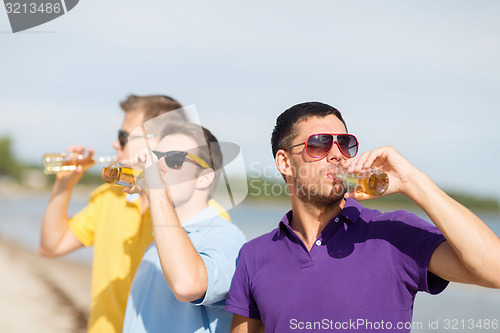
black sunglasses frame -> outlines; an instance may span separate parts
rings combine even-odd
[[[118,140],[121,148],[123,149],[127,143],[127,140],[130,134],[129,133],[125,131],[120,129],[119,131],[118,129]]]
[[[151,151],[156,155],[158,159],[164,158],[166,163],[168,167],[172,169],[176,169],[176,170],[181,168],[185,161],[186,156],[190,157],[201,167],[205,169],[210,169],[209,165],[201,158],[197,156],[187,152],[181,151],[167,151],[169,152]],[[172,159],[177,157],[182,157],[177,161],[172,161]]]
[[[121,149],[124,149],[127,143],[129,138],[131,139],[134,138],[139,138],[141,137],[149,139],[153,138],[156,136],[153,134],[137,135],[130,137],[130,133],[129,133],[126,131],[121,129],[119,130],[118,131],[118,139]]]

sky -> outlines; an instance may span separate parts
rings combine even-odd
[[[270,148],[270,135],[278,115],[292,105],[307,101],[320,101],[334,106],[342,112],[350,132],[358,137],[361,152],[390,144],[443,188],[500,199],[500,179],[497,174],[500,161],[500,20],[500,3],[496,1],[427,1],[263,1],[239,2],[226,0],[180,1],[81,0],[73,10],[50,22],[23,32],[12,34],[5,10],[0,9],[0,135],[13,137],[16,156],[23,161],[39,163],[42,153],[63,151],[71,144],[83,144],[102,154],[110,152],[123,115],[117,104],[129,94],[164,94],[172,96],[185,105],[195,105],[202,123],[222,141],[234,142],[240,146],[248,174],[277,176]]]

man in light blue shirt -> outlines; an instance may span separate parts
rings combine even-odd
[[[218,215],[215,208],[209,207],[207,203],[216,189],[222,162],[222,155],[216,139],[209,131],[197,125],[182,122],[168,124],[163,130],[161,138],[151,157],[146,153],[137,157],[135,162],[144,162],[146,166],[142,186],[129,187],[128,192],[144,191],[149,199],[155,241],[146,251],[134,279],[128,299],[123,332],[228,332],[233,315],[224,310],[225,300],[234,273],[237,255],[246,238],[239,229]]]

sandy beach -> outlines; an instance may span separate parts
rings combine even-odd
[[[58,259],[43,258],[17,244],[0,238],[0,264],[3,272],[0,276],[0,307],[2,311],[0,318],[0,326],[2,331],[11,333],[24,332],[52,333],[57,332],[86,332],[86,327],[90,298],[90,266]]]

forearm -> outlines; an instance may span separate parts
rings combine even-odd
[[[150,209],[153,225],[154,236],[164,276],[166,280],[177,299],[184,302],[189,302],[202,298],[207,290],[208,282],[207,271],[203,260],[194,247],[186,233],[182,227],[175,210],[165,191],[161,190],[153,190],[149,192]]]
[[[475,281],[483,285],[496,286],[500,285],[500,240],[483,221],[466,208],[451,198],[432,182],[425,174],[418,172],[407,185],[406,195],[421,207],[443,234],[464,267],[475,277]]]
[[[57,255],[57,248],[62,241],[66,233],[69,232],[67,211],[72,191],[73,186],[65,183],[56,181],[42,221],[41,233],[40,252],[43,255]]]

